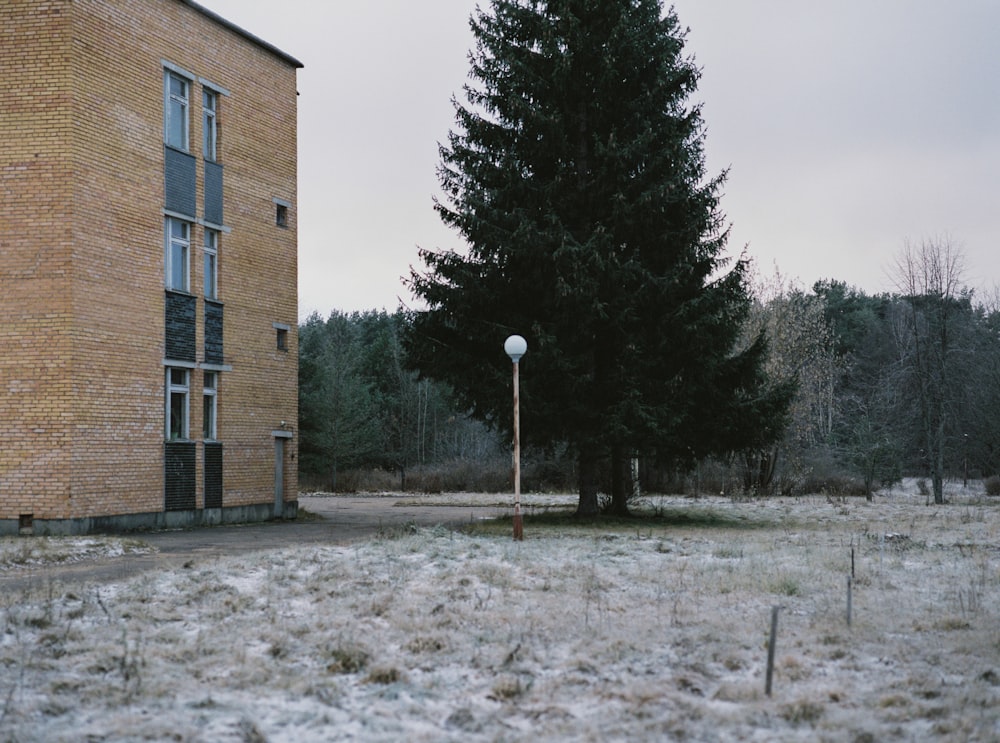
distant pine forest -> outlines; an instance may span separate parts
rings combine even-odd
[[[927,478],[929,489],[936,479],[985,480],[988,492],[1000,495],[1000,307],[966,289],[870,295],[837,281],[819,281],[809,290],[787,286],[778,275],[759,288],[744,333],[747,344],[763,329],[768,340],[767,375],[774,384],[794,378],[798,388],[780,442],[765,449],[734,451],[681,471],[657,461],[655,452],[634,451],[635,492],[705,493],[759,496],[816,493],[865,496],[906,476]],[[303,490],[343,492],[361,491],[502,492],[511,490],[511,442],[508,434],[462,410],[446,384],[420,377],[407,359],[405,337],[412,328],[411,313],[377,311],[346,313],[335,311],[326,318],[314,314],[299,326],[300,474]],[[564,447],[533,448],[530,431],[522,431],[522,488],[527,492],[573,492],[576,488],[576,457]],[[510,365],[498,343],[496,363]],[[508,388],[482,394],[511,395]]]

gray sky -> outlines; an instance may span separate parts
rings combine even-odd
[[[694,101],[703,103],[709,174],[731,168],[721,207],[732,227],[728,251],[735,256],[746,246],[762,276],[780,274],[807,287],[819,278],[835,278],[871,292],[894,289],[890,275],[894,259],[906,242],[947,239],[965,252],[968,285],[990,290],[1000,282],[1000,47],[994,37],[1000,25],[1000,4],[992,0],[821,0],[674,0],[681,24],[690,28],[687,49],[704,72]],[[299,74],[299,284],[300,319],[314,311],[388,309],[413,301],[399,280],[418,261],[417,248],[462,248],[457,235],[442,226],[431,206],[437,191],[437,147],[455,122],[450,101],[466,81],[472,36],[467,23],[477,0],[383,0],[379,2],[294,0],[200,0],[202,4],[304,62]]]

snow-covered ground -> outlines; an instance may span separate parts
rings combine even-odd
[[[98,558],[110,558],[151,552],[151,548],[140,539],[98,536],[65,538],[0,538],[0,571],[36,566],[42,566],[75,563]]]
[[[741,502],[720,498],[659,498],[647,502],[660,518],[617,529],[550,530],[526,520],[524,543],[485,531],[468,537],[442,528],[403,530],[347,547],[302,546],[145,573],[121,582],[65,586],[56,582],[0,597],[0,741],[508,741],[521,740],[850,741],[999,740],[1000,728],[1000,500],[952,486],[948,506],[932,506],[909,482],[906,489],[881,494],[873,501],[816,497]],[[765,695],[768,642],[774,606],[779,606],[772,695]],[[848,582],[853,563],[851,623],[847,621]],[[21,541],[0,539],[0,555]]]

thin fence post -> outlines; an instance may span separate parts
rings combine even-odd
[[[852,576],[847,576],[847,609],[846,616],[847,626],[851,628],[852,622]]]
[[[777,630],[778,616],[780,607],[775,605],[772,609],[770,636],[768,651],[765,692],[768,697],[771,697]]]

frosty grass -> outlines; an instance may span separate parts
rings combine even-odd
[[[928,506],[924,496],[903,491],[879,495],[875,501],[818,497],[741,502],[720,498],[661,498],[645,503],[661,518],[609,530],[533,529],[528,517],[524,543],[488,530],[468,535],[441,528],[407,529],[346,547],[305,546],[222,558],[111,582],[66,584],[54,579],[0,597],[0,741],[591,741],[953,741],[1000,740],[1000,501],[959,489],[945,506]],[[0,539],[0,570],[24,570],[10,554],[47,540]],[[779,605],[773,693],[764,695],[771,613]],[[90,549],[82,539],[61,541],[58,554]],[[105,550],[142,549],[104,537]],[[847,594],[853,552],[851,625],[847,621]]]

